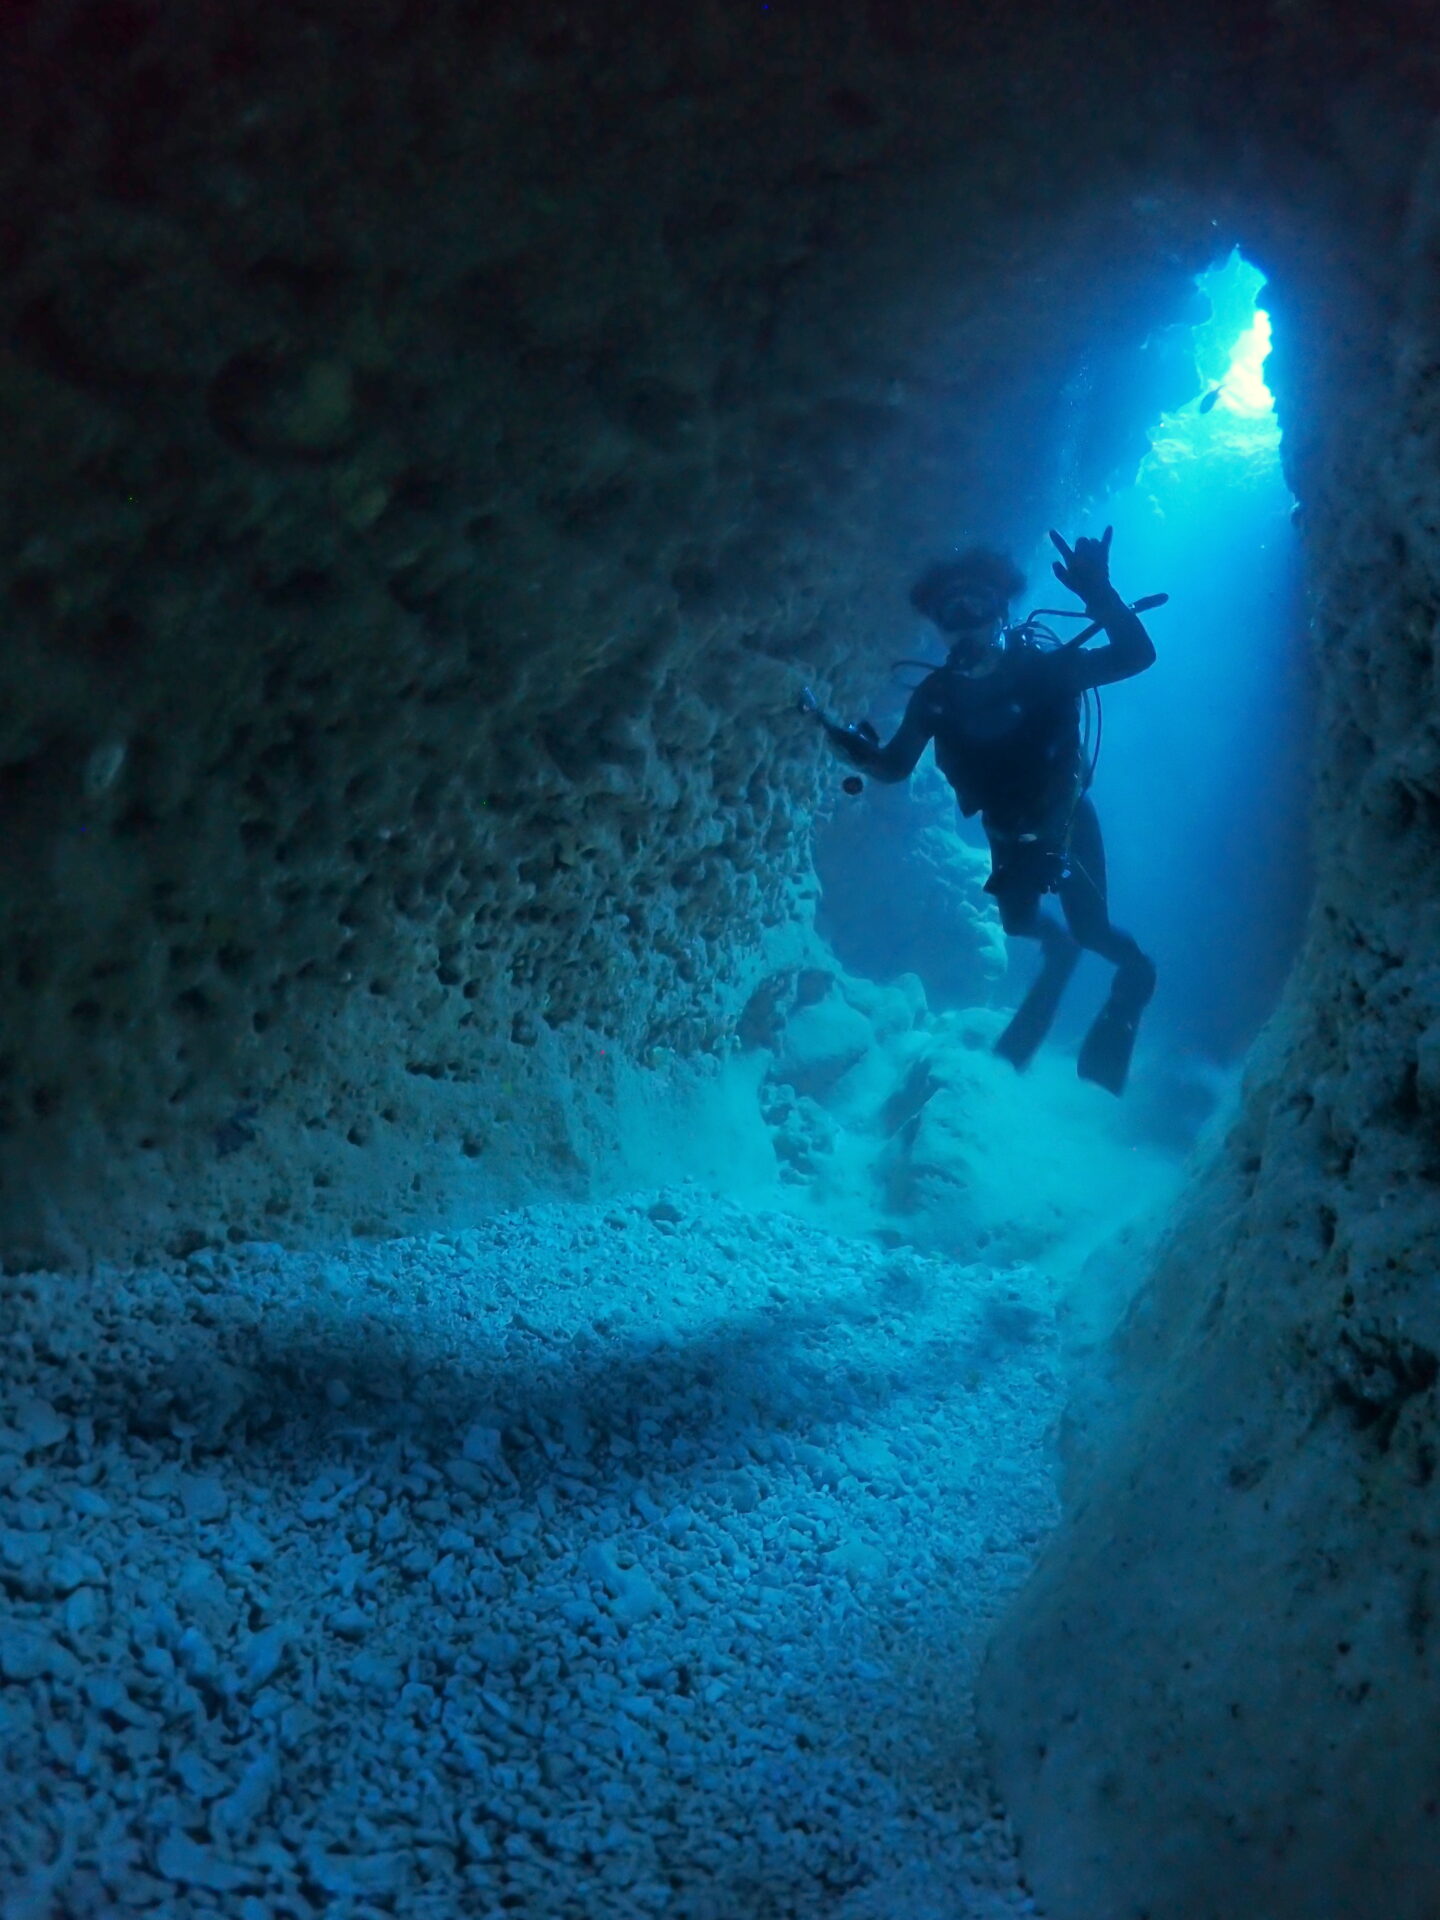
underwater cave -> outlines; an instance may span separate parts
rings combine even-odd
[[[0,1920],[523,1918],[527,1920],[1335,1920],[1440,1914],[1436,1635],[1440,1420],[1440,25],[1420,0],[1161,0],[1141,18],[1116,0],[703,0],[681,12],[643,0],[319,0],[183,10],[156,0],[29,0],[0,12],[0,1638]],[[1058,688],[1046,832],[965,786],[1015,676]],[[1083,954],[1034,924],[1020,874],[1080,940],[1102,880],[1129,944]],[[956,600],[954,560],[979,545],[1026,583]],[[1118,953],[1136,990],[1093,1071]],[[889,740],[916,713],[929,731],[914,770]]]

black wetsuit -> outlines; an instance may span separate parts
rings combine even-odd
[[[934,739],[936,759],[967,818],[978,812],[993,854],[987,890],[995,896],[1006,934],[1038,939],[1045,949],[1042,970],[997,1047],[1018,1066],[1026,1064],[1046,1034],[1082,948],[1094,950],[1117,967],[1110,998],[1081,1054],[1080,1072],[1118,1092],[1123,1088],[1136,1021],[1154,989],[1155,969],[1131,936],[1112,926],[1108,913],[1104,853],[1098,818],[1086,792],[1079,716],[1084,692],[1140,673],[1154,661],[1154,649],[1138,617],[1115,594],[1091,612],[1105,624],[1109,645],[1092,649],[1046,649],[1017,636],[983,654],[976,668],[948,665],[930,673],[912,695],[900,727],[884,747],[848,732],[836,743],[859,770],[885,783],[907,779],[929,740]],[[1041,899],[1050,890],[1057,891],[1069,931],[1041,910]]]

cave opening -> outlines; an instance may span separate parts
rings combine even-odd
[[[1228,1100],[1246,1051],[1277,1002],[1299,941],[1310,890],[1308,750],[1313,719],[1296,507],[1285,478],[1274,398],[1264,380],[1272,333],[1263,272],[1233,247],[1196,275],[1190,296],[1151,325],[1079,353],[1054,394],[1045,521],[1068,532],[1114,527],[1114,575],[1127,600],[1163,594],[1168,602],[1146,615],[1159,657],[1135,680],[1087,695],[1086,726],[1112,915],[1156,959],[1160,986],[1146,1017],[1123,1116],[1101,1115],[1053,1087],[1055,1057],[1031,1072],[1035,1110],[1048,1106],[1051,1155],[1090,1172],[1148,1149],[1183,1155]],[[1003,940],[997,910],[983,889],[990,863],[980,822],[959,817],[951,791],[927,752],[906,787],[841,782],[816,831],[817,928],[844,966],[880,983],[914,974],[932,1008],[1012,1014],[1037,971],[1033,942]],[[1050,1031],[1053,1050],[1071,1064],[1110,979],[1107,964],[1086,952]],[[936,632],[917,623],[892,650],[909,656],[874,703],[882,736],[894,730],[927,659],[939,662]],[[1018,551],[1027,582],[1011,613],[1055,605],[1054,548],[1044,539]],[[1028,1157],[1019,1136],[1013,1178],[1023,1191]],[[1078,623],[1041,613],[1048,626],[1070,636]]]
[[[1314,726],[1295,504],[1282,467],[1280,426],[1263,372],[1272,337],[1262,272],[1236,249],[1195,281],[1203,312],[1152,334],[1139,355],[1142,390],[1167,393],[1159,413],[1146,422],[1147,448],[1136,469],[1061,517],[1112,525],[1129,592],[1169,591],[1170,603],[1151,617],[1159,658],[1153,669],[1105,701],[1104,750],[1094,790],[1105,819],[1112,897],[1154,954],[1163,984],[1147,1017],[1151,1043],[1199,1070],[1227,1068],[1240,1059],[1277,1002],[1296,951],[1310,891],[1308,746]],[[1168,362],[1167,376],[1152,378],[1156,360]]]

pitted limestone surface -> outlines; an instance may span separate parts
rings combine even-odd
[[[612,1060],[697,1055],[720,1044],[775,939],[806,918],[818,742],[790,711],[802,679],[859,698],[903,617],[907,570],[966,527],[1032,530],[1049,505],[1054,395],[1083,346],[1134,351],[1217,244],[1208,205],[1135,191],[1134,128],[1143,119],[1169,167],[1196,151],[1184,118],[1130,93],[1125,125],[1091,125],[1062,39],[942,23],[932,64],[886,15],[813,8],[785,20],[553,8],[256,7],[241,21],[85,0],[15,18],[0,142],[0,564],[5,644],[0,669],[0,984],[11,1012],[0,1053],[0,1214],[12,1254],[60,1256],[234,1232],[324,1233],[442,1216],[450,1200],[593,1178],[604,1156]],[[1092,170],[1084,194],[1056,193],[1053,151],[1083,127]],[[1079,453],[1096,473],[1125,451],[1106,440]],[[1117,82],[1138,56],[1125,40],[1107,48]]]

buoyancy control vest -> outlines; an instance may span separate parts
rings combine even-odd
[[[1081,729],[1082,698],[1051,664],[1061,656],[1031,637],[1025,628],[1008,631],[991,667],[976,674],[948,664],[930,673],[920,687],[932,728],[936,763],[955,791],[962,812],[968,817],[980,812],[996,825],[1017,830],[1053,820],[1057,809],[1071,808],[1087,782]]]

